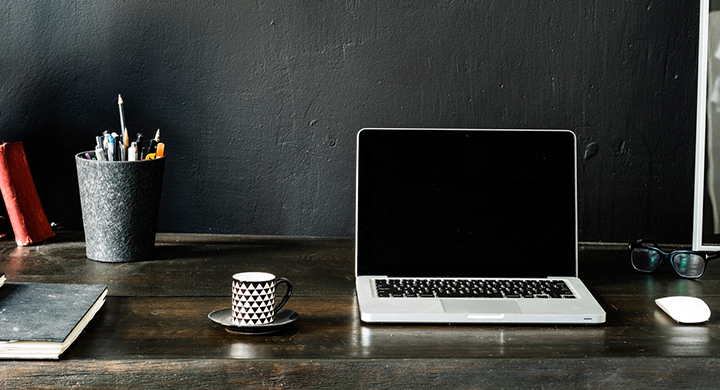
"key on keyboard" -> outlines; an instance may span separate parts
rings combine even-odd
[[[462,298],[466,297],[481,298],[576,298],[563,280],[484,280],[474,280],[460,279],[456,280],[438,279],[376,279],[375,284],[377,296],[391,298],[403,297],[408,298]]]

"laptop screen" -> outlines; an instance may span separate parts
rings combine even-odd
[[[525,277],[576,276],[577,237],[576,200],[576,146],[574,133],[567,131],[526,130],[496,130],[364,129],[358,134],[356,250],[358,275],[376,275],[422,277]]]

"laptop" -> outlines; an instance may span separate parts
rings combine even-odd
[[[375,323],[516,323],[595,324],[605,322],[606,313],[578,277],[576,158],[576,136],[569,130],[424,129],[393,129],[365,128],[358,132],[356,199],[356,289],[361,321]]]

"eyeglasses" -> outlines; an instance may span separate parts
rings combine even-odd
[[[647,273],[655,271],[659,266],[663,259],[669,258],[674,269],[678,275],[684,278],[695,279],[701,277],[705,270],[708,261],[720,257],[720,251],[716,252],[695,251],[683,250],[667,253],[659,249],[658,244],[651,240],[647,239],[640,239],[629,244],[629,250],[632,265],[636,270]]]

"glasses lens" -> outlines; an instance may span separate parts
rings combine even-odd
[[[641,271],[650,272],[654,271],[659,265],[662,259],[661,255],[658,251],[650,249],[644,248],[634,248],[631,252],[631,262],[635,268]]]
[[[693,278],[700,277],[703,273],[705,265],[705,261],[703,257],[699,255],[690,253],[677,253],[672,256],[672,262],[675,269],[681,276]]]

